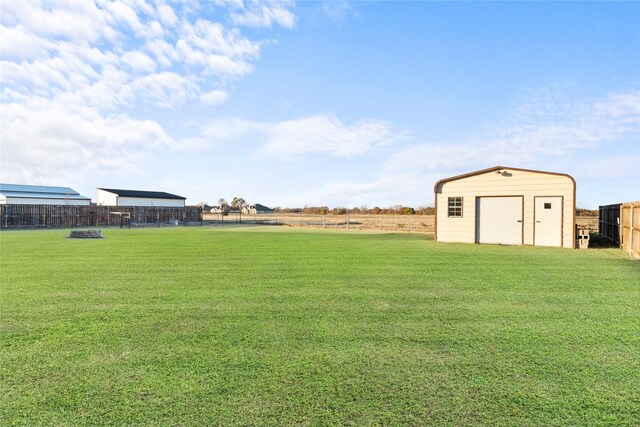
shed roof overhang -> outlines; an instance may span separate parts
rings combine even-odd
[[[564,176],[568,178],[572,181],[575,192],[576,183],[574,178],[568,174],[552,172],[537,170],[518,168],[509,167],[505,166],[495,166],[489,168],[471,172],[442,179],[436,182],[434,186],[434,193],[437,193],[440,185],[448,182],[466,178],[491,172],[502,170],[509,171],[509,170],[543,174],[547,174],[560,176]]]
[[[162,199],[181,200],[186,200],[186,197],[164,192],[152,191],[146,191],[132,190],[120,189],[98,188],[100,190],[115,194],[121,197],[146,198]]]

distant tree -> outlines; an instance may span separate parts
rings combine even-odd
[[[231,206],[239,211],[239,222],[241,223],[242,208],[247,204],[245,200],[241,197],[235,197],[232,199]]]
[[[415,214],[415,210],[413,208],[409,207],[404,207],[401,209],[401,213],[405,215],[413,215]]]
[[[279,212],[286,213],[301,213],[303,209],[299,208],[280,208]]]
[[[203,201],[196,203],[196,206],[198,206],[202,208],[203,208],[209,204],[207,203],[209,202]]]
[[[319,208],[313,207],[311,207],[307,205],[306,204],[302,210],[302,212],[305,214],[312,215],[317,213],[318,209]]]
[[[416,214],[421,215],[435,215],[435,208],[433,207],[420,207],[420,208],[416,210]]]
[[[378,215],[382,213],[382,209],[380,207],[376,206],[371,210],[373,214]]]
[[[329,210],[327,206],[322,206],[320,209],[319,213],[322,215],[325,215],[329,213]]]
[[[577,208],[576,211],[576,215],[579,216],[584,216],[595,217],[599,216],[599,210],[591,210],[583,208]]]
[[[303,214],[312,215],[319,215],[323,214],[323,210],[327,210],[328,212],[328,208],[325,207],[327,206],[308,206],[306,204],[302,211]]]
[[[221,198],[219,199],[218,200],[218,205],[220,206],[221,216],[221,223],[225,222],[224,221],[224,217],[226,213],[227,209],[228,203],[225,198]]]

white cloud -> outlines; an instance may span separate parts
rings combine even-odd
[[[222,23],[200,18],[189,5],[153,4],[141,0],[128,2],[0,2],[0,25],[3,89],[8,88],[21,93],[50,98],[65,93],[64,97],[68,100],[75,94],[75,99],[92,101],[85,95],[88,91],[108,84],[115,94],[103,108],[131,107],[136,100],[149,94],[148,82],[163,73],[169,72],[181,75],[183,81],[176,87],[177,95],[168,90],[153,92],[155,105],[174,107],[173,101],[184,102],[185,87],[189,85],[189,99],[198,99],[200,94],[210,92],[213,87],[220,87],[253,71],[252,62],[259,58],[262,41],[246,38],[239,29],[227,28]],[[279,10],[287,5],[269,4],[267,9]],[[258,5],[251,3],[241,10],[250,11]],[[212,4],[199,4],[197,8],[213,8]],[[118,78],[114,79],[113,69],[117,70]],[[162,100],[154,96],[162,94],[166,97]]]
[[[307,205],[321,205],[351,207],[366,205],[370,207],[386,207],[398,205],[406,205],[414,207],[431,206],[433,198],[433,182],[442,177],[433,174],[396,173],[392,174],[382,174],[375,179],[369,181],[353,182],[347,182],[333,181],[322,184],[316,189],[310,189],[301,194],[297,194],[286,196],[279,202],[282,206],[295,207]]]
[[[334,1],[324,2],[322,5],[322,10],[329,18],[334,24],[342,24],[347,16],[352,13],[352,7],[348,2],[344,1],[339,1]]]
[[[289,29],[294,27],[296,23],[296,17],[290,10],[295,4],[291,1],[249,1],[245,3],[236,3],[231,6],[238,11],[231,13],[231,18],[235,24],[253,27],[269,27],[276,24]]]
[[[194,98],[198,90],[196,85],[190,80],[178,74],[170,72],[149,74],[139,79],[134,80],[131,84],[131,90],[140,97],[159,106],[170,108],[179,107],[188,100]]]
[[[129,28],[137,34],[141,34],[142,32],[143,26],[139,20],[137,12],[131,7],[124,2],[109,2],[105,5],[110,14],[110,19],[116,23],[126,23]]]
[[[595,160],[581,161],[579,171],[573,174],[574,178],[579,179],[583,178],[606,179],[635,178],[637,185],[635,191],[640,197],[640,144],[636,151],[635,155],[617,156],[619,155],[606,155]],[[615,167],[607,167],[607,165],[615,165]]]
[[[104,16],[93,2],[66,2],[44,3],[33,1],[7,1],[1,3],[2,19],[2,25],[11,27],[18,24],[35,35],[44,38],[56,40],[73,40],[79,42],[93,42],[105,34]]]
[[[380,173],[362,181],[337,181],[324,184],[303,194],[289,196],[281,203],[288,206],[300,206],[306,204],[330,204],[334,206],[357,206],[384,203],[388,206],[396,204],[408,204],[416,207],[433,203],[433,184],[443,177],[499,165],[549,170],[549,165],[560,163],[565,166],[559,172],[569,173],[577,178],[618,179],[640,179],[640,148],[637,142],[640,137],[640,91],[634,89],[607,94],[597,99],[568,99],[560,95],[551,99],[534,99],[514,109],[514,115],[465,142],[446,141],[405,146],[390,156],[382,167]],[[626,156],[610,156],[606,154],[598,161],[582,162],[584,151],[601,150],[606,153],[608,144],[617,144],[616,151],[627,150]]]
[[[263,134],[267,132],[270,125],[237,118],[226,118],[224,119],[214,120],[204,126],[203,133],[206,137],[215,142],[221,142],[240,137],[253,132],[262,132]]]
[[[161,22],[168,27],[172,27],[176,25],[178,19],[174,12],[172,8],[166,5],[159,5],[157,9],[157,14]]]
[[[359,155],[378,148],[389,145],[402,136],[393,132],[387,122],[369,119],[361,120],[346,125],[334,116],[326,115],[316,115],[309,117],[276,123],[269,127],[267,143],[261,147],[259,152],[265,155],[287,159],[297,158],[302,155],[313,153],[320,153],[343,157],[349,157]]]
[[[142,73],[146,72],[148,73],[156,71],[156,63],[147,55],[139,51],[131,51],[125,52],[122,56],[122,61],[130,67],[133,71]]]
[[[164,148],[174,148],[178,145],[163,129],[158,123],[148,120],[135,120],[123,115],[105,117],[95,110],[88,108],[73,108],[50,101],[39,99],[20,104],[12,103],[3,105],[2,171],[3,179],[10,177],[13,182],[43,182],[58,181],[62,177],[82,175],[96,169],[103,169],[117,171],[135,171],[143,166],[150,152]]]
[[[253,71],[253,63],[259,58],[262,40],[251,40],[238,29],[226,27],[222,22],[231,18],[226,4],[221,15],[217,5],[206,3],[155,3],[139,0],[112,2],[101,1],[41,2],[35,1],[0,1],[0,76],[2,80],[2,174],[17,182],[59,182],[61,177],[81,174],[96,168],[105,170],[138,170],[153,153],[169,150],[198,150],[209,144],[202,136],[174,140],[157,121],[141,119],[151,105],[176,110],[189,101],[198,101],[205,105],[218,105],[229,99],[226,84]],[[272,22],[288,24],[281,4],[268,5]],[[253,14],[253,3],[242,10]],[[201,16],[215,16],[220,22],[205,19]]]
[[[220,23],[206,21],[199,19],[193,25],[185,26],[183,32],[183,39],[192,47],[205,53],[213,53],[234,58],[239,58],[258,55],[260,48],[258,43],[252,42],[241,36],[239,31],[234,29],[229,30],[224,28]]]
[[[163,39],[156,38],[146,41],[144,48],[151,54],[154,56],[159,65],[165,68],[170,67],[172,63],[178,59],[178,54],[174,46]]]
[[[204,105],[214,106],[219,105],[225,102],[229,98],[229,94],[222,90],[214,90],[209,92],[200,95],[200,100]]]
[[[0,56],[6,60],[27,61],[33,60],[39,58],[46,57],[48,50],[53,44],[42,39],[19,25],[12,27],[0,26],[0,37],[3,41],[0,44]]]
[[[263,143],[257,151],[258,155],[276,158],[283,160],[296,160],[311,154],[321,154],[340,157],[353,157],[388,146],[400,139],[404,138],[407,134],[395,132],[387,122],[378,120],[368,119],[359,120],[350,124],[343,124],[336,116],[323,114],[272,123],[263,123],[231,118],[212,122],[207,125],[205,132],[213,139],[224,140],[235,138],[254,132]]]
[[[555,102],[543,103],[533,99],[531,103],[517,109],[514,116],[489,129],[482,135],[466,143],[450,142],[417,144],[400,151],[390,158],[385,169],[390,171],[407,170],[419,172],[430,171],[460,170],[504,164],[515,166],[535,162],[548,157],[561,157],[575,154],[579,150],[589,150],[608,143],[621,136],[628,134],[640,136],[640,91],[634,89],[630,91],[611,93],[595,100],[568,101],[559,99]]]

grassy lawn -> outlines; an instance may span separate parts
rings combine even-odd
[[[236,229],[217,227],[190,228],[103,230],[104,240],[65,240],[68,230],[2,232],[1,239],[1,299],[0,422],[4,425],[413,425],[571,425],[640,425],[640,263],[617,250],[576,250],[435,243],[421,235],[330,232],[273,228]]]

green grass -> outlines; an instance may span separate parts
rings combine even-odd
[[[280,228],[226,229],[219,227],[159,229],[104,230],[105,240],[66,240],[67,230],[5,232],[1,234],[1,309],[0,412],[2,425],[409,425],[571,425],[640,425],[640,263],[615,250],[576,250],[435,243],[421,235],[290,231]]]

